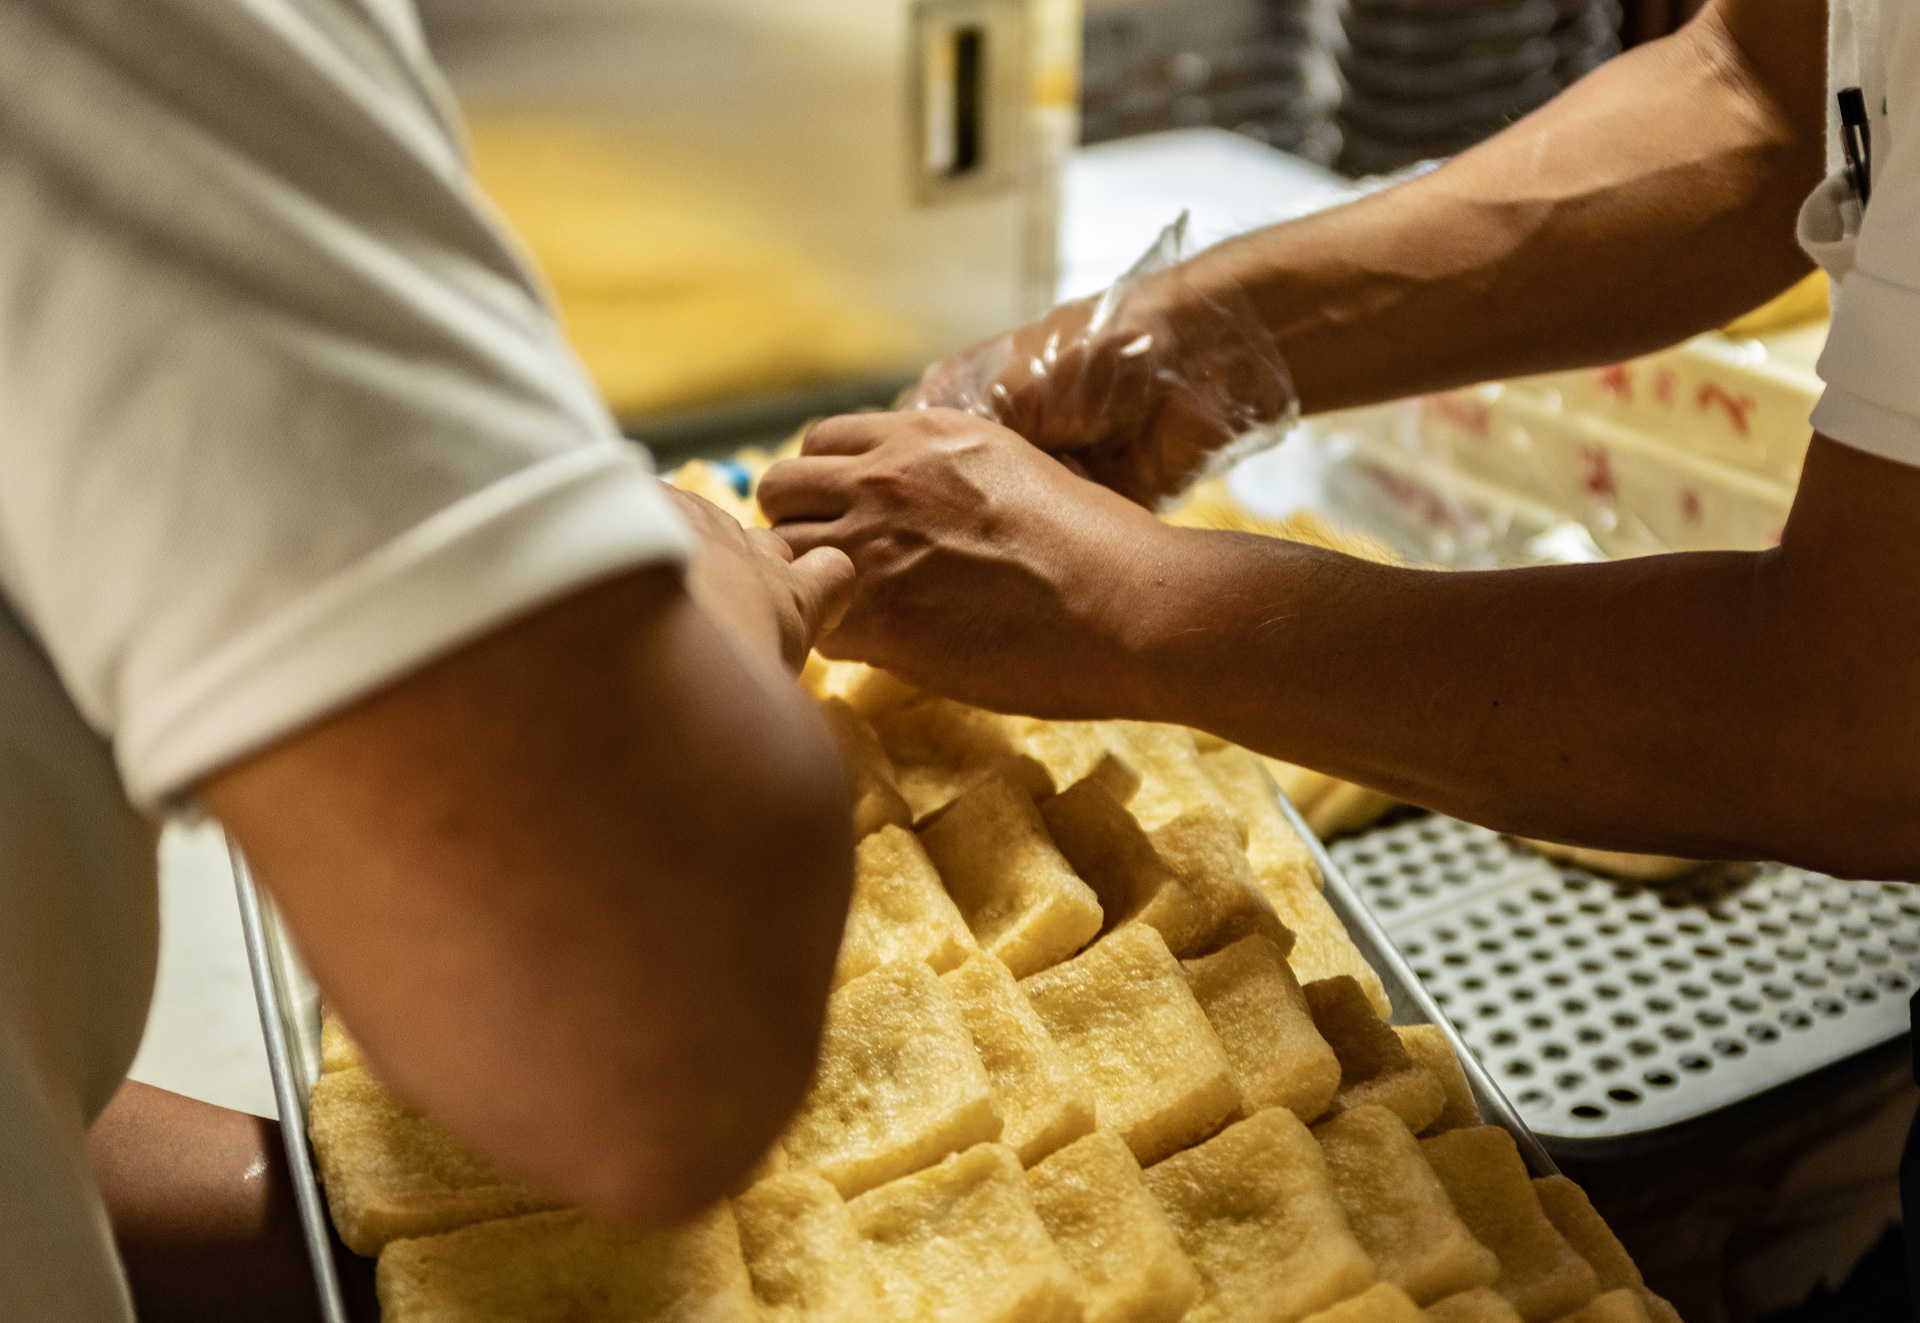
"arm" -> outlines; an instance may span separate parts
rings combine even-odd
[[[851,879],[844,776],[824,725],[779,665],[781,638],[797,659],[845,585],[849,567],[836,552],[789,565],[703,503],[682,502],[705,541],[692,576],[665,569],[634,572],[540,610],[216,775],[201,788],[285,913],[318,979],[382,1077],[506,1169],[595,1209],[656,1222],[682,1216],[721,1194],[771,1142],[805,1087]]]
[[[931,370],[918,395],[923,404],[969,408],[990,389],[1000,394],[991,415],[1048,451],[1073,452],[1095,477],[1145,503],[1179,486],[1199,454],[1229,440],[1241,405],[1269,418],[1283,411],[1287,389],[1270,364],[1276,346],[1305,413],[1344,408],[1511,375],[1616,361],[1720,324],[1776,293],[1811,268],[1793,235],[1798,207],[1823,173],[1825,6],[1805,0],[1717,0],[1682,31],[1607,63],[1541,109],[1427,176],[1352,203],[1225,242],[1150,281],[1126,298],[1106,333],[1084,337],[1090,304],[1067,304],[1036,323]],[[1168,374],[1198,384],[1187,393],[1167,388]],[[1137,355],[1143,333],[1156,348]]]
[[[1173,528],[995,426],[945,410],[829,420],[809,435],[806,457],[773,469],[760,498],[796,549],[833,545],[849,551],[861,575],[853,607],[822,647],[891,668],[911,682],[984,706],[1045,716],[1175,721],[1507,831],[1603,847],[1699,857],[1775,858],[1853,877],[1920,875],[1920,543],[1920,471],[1816,437],[1782,546],[1769,552],[1680,554],[1603,564],[1478,573],[1429,572],[1381,566],[1271,538]]]

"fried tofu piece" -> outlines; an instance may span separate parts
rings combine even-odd
[[[1234,744],[1201,753],[1201,767],[1233,810],[1239,814],[1247,825],[1247,855],[1256,875],[1318,888],[1320,880],[1310,847],[1300,837],[1280,807],[1275,786],[1268,773],[1263,758]]]
[[[1099,933],[1104,916],[1095,893],[1078,877],[1052,841],[1031,798],[1009,780],[993,776],[965,794],[922,834],[922,841],[967,924],[983,949],[1001,960],[1019,977],[1031,975],[1071,956]]]
[[[1280,1105],[1309,1123],[1322,1114],[1333,1101],[1340,1084],[1341,1066],[1334,1052],[1316,1028],[1302,989],[1279,949],[1266,937],[1255,933],[1214,954],[1183,963],[1189,985],[1226,1052],[1246,1113]]]
[[[1484,1123],[1462,1065],[1443,1029],[1437,1025],[1393,1026],[1414,1065],[1431,1073],[1440,1083],[1445,1100],[1441,1114],[1424,1131],[1429,1135],[1459,1128],[1477,1126]]]
[[[928,821],[982,781],[998,776],[1015,782],[1032,798],[1045,797],[1057,788],[1047,767],[1020,746],[1013,719],[941,698],[919,695],[879,707],[871,717],[877,734],[895,766],[897,782],[918,824]]]
[[[326,1073],[312,1087],[309,1110],[309,1132],[333,1221],[344,1243],[357,1254],[373,1257],[391,1240],[445,1233],[481,1220],[513,1216],[556,1207],[558,1201],[544,1198],[496,1171],[489,1163],[460,1144],[446,1130],[400,1100],[362,1067]]]
[[[1320,1150],[1304,1124],[1284,1109],[1272,1108],[1233,1125],[1210,1140],[1147,1169],[1145,1179],[1202,1278],[1202,1296],[1187,1316],[1189,1323],[1294,1323],[1366,1289],[1373,1280],[1372,1266],[1341,1210]]]
[[[1124,1143],[1110,1131],[1100,1131],[1076,1141],[1028,1170],[1027,1179],[1039,1217],[1078,1279],[1086,1323],[1176,1323],[1200,1294],[1200,1277],[1186,1257],[1164,1212],[1146,1189],[1138,1162]]]
[[[321,1070],[323,1074],[359,1068],[365,1065],[357,1047],[343,1024],[330,1007],[323,1003],[320,1008],[321,1022]]]
[[[1120,799],[1130,798],[1139,785],[1138,775],[1113,755],[1097,724],[1089,722],[1052,722],[1029,718],[1005,718],[1010,740],[1016,751],[1032,757],[1048,770],[1055,791],[1061,791],[1091,777],[1108,786],[1126,788]]]
[[[735,1200],[734,1211],[747,1270],[764,1323],[867,1323],[879,1314],[877,1291],[864,1257],[859,1236],[845,1202],[831,1184],[812,1172],[792,1172],[764,1180]]]
[[[944,977],[987,1073],[993,1099],[1005,1125],[999,1138],[1028,1166],[1095,1129],[1095,1100],[1007,968],[996,959],[979,955]]]
[[[586,1318],[630,1320],[639,1323],[757,1323],[759,1317],[732,1213],[724,1202],[680,1228],[646,1231],[570,1210],[488,1221],[446,1234],[394,1241],[381,1253],[375,1279],[383,1323],[573,1323]]]
[[[881,1298],[883,1317],[920,1323],[1077,1323],[1082,1318],[1074,1275],[1042,1224],[1017,1157],[1004,1145],[984,1144],[948,1158],[939,1165],[880,1187],[851,1201],[849,1206]]]
[[[871,726],[842,699],[828,698],[819,705],[838,746],[847,774],[852,803],[855,839],[861,839],[887,825],[910,828],[914,818],[900,792],[892,764]]]
[[[1304,813],[1310,827],[1323,840],[1348,832],[1357,831],[1374,823],[1398,802],[1394,797],[1364,786],[1336,780],[1327,793],[1319,798],[1312,810]]]
[[[1146,925],[1133,925],[1110,935],[1076,958],[1027,980],[1023,984],[1042,1020],[1097,1099],[1100,1124],[1117,1132],[1142,1164],[1148,1165],[1209,1135],[1241,1108],[1227,1055],[1160,934]]]
[[[988,1078],[950,992],[922,962],[888,964],[841,987],[829,1000],[825,1030],[814,1081],[783,1141],[792,1165],[815,1168],[847,1198],[932,1164],[949,1154],[998,1137],[1003,1123],[992,1101]]]
[[[1409,1296],[1398,1287],[1386,1282],[1382,1282],[1352,1298],[1310,1317],[1306,1323],[1425,1323],[1425,1315]]]
[[[1156,852],[1189,891],[1200,898],[1209,912],[1209,929],[1199,943],[1197,953],[1215,950],[1256,931],[1272,939],[1285,955],[1294,945],[1294,935],[1281,922],[1259,886],[1235,828],[1224,818],[1208,809],[1179,813],[1148,834]]]
[[[1115,753],[1139,775],[1142,784],[1127,805],[1146,830],[1150,832],[1186,811],[1208,813],[1232,823],[1244,847],[1246,825],[1202,769],[1193,732],[1181,726],[1126,721],[1100,722],[1101,733]]]
[[[919,960],[939,974],[955,968],[980,949],[917,836],[890,824],[863,838],[856,849],[854,889],[833,982],[836,988],[889,962]]]
[[[1480,1288],[1475,1290],[1448,1297],[1427,1307],[1425,1313],[1428,1323],[1522,1323],[1521,1317],[1503,1297],[1490,1288]]]
[[[789,1161],[783,1145],[776,1139],[729,1191],[733,1195],[737,1195],[763,1181],[785,1173],[789,1167]]]
[[[1340,976],[1352,977],[1365,993],[1379,1018],[1386,1019],[1393,1011],[1383,983],[1353,943],[1345,927],[1319,887],[1298,880],[1277,882],[1266,875],[1259,875],[1259,884],[1279,919],[1296,937],[1287,958],[1303,985]]]
[[[1493,1286],[1528,1323],[1548,1323],[1586,1305],[1600,1290],[1597,1274],[1547,1218],[1511,1136],[1496,1126],[1457,1129],[1421,1142],[1422,1149],[1469,1230],[1500,1259],[1501,1275]]]
[[[1428,1164],[1414,1135],[1397,1116],[1383,1107],[1369,1106],[1349,1110],[1314,1128],[1338,1197],[1358,1240],[1372,1259],[1379,1280],[1394,1284],[1422,1305],[1464,1291],[1495,1285],[1501,1266],[1492,1251],[1478,1242],[1459,1217],[1443,1185]]]
[[[1111,931],[1129,923],[1145,923],[1158,931],[1175,954],[1191,953],[1210,929],[1210,909],[1184,885],[1164,861],[1134,817],[1098,778],[1087,778],[1042,802],[1038,807],[1053,840],[1079,876],[1094,890],[1104,913],[1103,931]]]
[[[1444,1089],[1432,1074],[1414,1065],[1399,1036],[1374,1014],[1373,1007],[1355,980],[1343,976],[1306,984],[1303,989],[1317,1027],[1339,1058],[1342,1069],[1341,1085],[1331,1110],[1336,1113],[1375,1103],[1389,1108],[1414,1132],[1424,1130],[1439,1117],[1446,1104]]]
[[[1579,1255],[1594,1268],[1602,1293],[1628,1288],[1638,1294],[1652,1323],[1679,1323],[1679,1315],[1672,1305],[1646,1288],[1641,1271],[1579,1185],[1566,1176],[1537,1177],[1532,1184],[1547,1218]]]
[[[1630,1289],[1622,1288],[1601,1294],[1577,1311],[1567,1316],[1559,1323],[1654,1323],[1646,1305],[1642,1295]]]

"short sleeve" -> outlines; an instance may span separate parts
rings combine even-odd
[[[1871,199],[1860,216],[1852,263],[1835,286],[1833,323],[1818,369],[1828,387],[1810,419],[1817,430],[1855,448],[1920,466],[1920,106],[1906,94],[1920,90],[1920,21],[1907,5],[1889,3],[1880,8],[1876,52],[1885,61],[1884,78],[1865,78],[1870,91],[1883,86],[1887,93],[1869,105],[1873,158]]]
[[[166,802],[209,772],[542,603],[635,566],[684,563],[691,540],[641,450],[619,436],[528,271],[470,189],[455,124],[408,9],[392,0],[20,0],[0,6],[0,586],[45,645],[83,715],[110,738],[130,795],[143,806]]]

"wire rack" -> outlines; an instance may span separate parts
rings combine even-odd
[[[1432,815],[1381,828],[1334,844],[1329,851],[1472,1050],[1511,1098],[1525,1121],[1556,1153],[1593,1152],[1716,1112],[1907,1033],[1909,997],[1920,983],[1920,893],[1904,885],[1850,882],[1779,865],[1722,867],[1661,889],[1617,881],[1555,864],[1487,829]]]

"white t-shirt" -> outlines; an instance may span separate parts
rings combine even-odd
[[[620,438],[517,254],[471,195],[456,127],[407,0],[0,0],[0,1002],[0,1316],[49,1323],[130,1316],[84,1164],[84,1128],[111,1096],[136,1048],[156,959],[152,832],[140,814],[184,795],[204,775],[534,606],[628,567],[685,560],[690,541],[639,450]]]
[[[1818,367],[1827,388],[1810,418],[1815,429],[1851,446],[1906,463],[1920,464],[1920,117],[1920,104],[1904,99],[1909,91],[1920,97],[1920,19],[1912,4],[1879,0],[1830,0],[1827,177],[1804,204],[1799,221],[1799,240],[1833,281],[1833,321]],[[1863,90],[1871,137],[1871,196],[1864,212],[1845,181],[1836,92],[1854,86]]]

